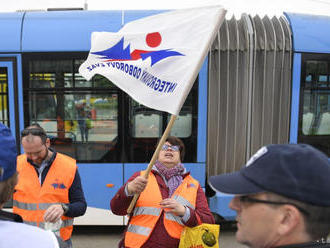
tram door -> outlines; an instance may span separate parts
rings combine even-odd
[[[15,101],[16,97],[14,91],[14,70],[12,61],[1,61],[0,57],[0,122],[11,128],[12,134],[16,136],[15,107]]]
[[[14,81],[14,61],[3,61],[0,57],[0,122],[7,126],[11,129],[12,134],[16,137],[16,141],[19,136],[18,130],[19,130],[16,124],[16,115],[17,111],[14,110],[17,108],[17,94],[15,93],[15,89],[17,84]],[[5,204],[5,208],[12,208],[12,200],[11,200]],[[17,142],[17,147],[19,150],[19,142]]]

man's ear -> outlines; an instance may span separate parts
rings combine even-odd
[[[291,205],[286,204],[286,205],[281,206],[280,224],[278,230],[279,234],[284,235],[286,235],[292,232],[298,227],[302,227],[303,217],[299,210],[295,207]]]
[[[49,148],[51,144],[50,145],[50,140],[47,136],[46,141],[45,143],[47,148]]]

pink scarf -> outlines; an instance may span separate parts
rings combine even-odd
[[[163,176],[164,176],[167,181],[167,184],[169,188],[169,197],[171,197],[174,192],[182,182],[183,178],[182,179],[182,175],[185,171],[183,164],[179,163],[175,166],[171,168],[167,168],[167,167],[157,160],[155,164],[156,167],[159,173]]]

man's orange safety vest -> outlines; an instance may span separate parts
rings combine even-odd
[[[27,158],[25,154],[18,156],[17,161],[17,170],[19,174],[19,178],[18,183],[15,188],[15,192],[13,196],[13,212],[20,215],[23,219],[25,223],[43,228],[44,228],[45,224],[43,217],[45,212],[51,205],[65,203],[69,203],[69,189],[71,186],[74,179],[77,167],[74,159],[62,154],[57,153],[56,157],[52,164],[41,187],[39,179],[34,167],[27,162]],[[73,228],[73,219],[62,215],[62,223],[60,231],[60,235],[63,240],[67,240],[70,239]]]
[[[157,222],[163,211],[160,206],[160,202],[162,201],[162,196],[156,178],[153,173],[150,173],[147,185],[145,189],[141,194],[136,204],[125,235],[125,247],[138,248],[142,246],[149,238]],[[195,209],[197,193],[199,185],[199,182],[189,175],[187,175],[171,197],[183,205]],[[181,220],[181,217],[175,215],[165,210],[163,222],[166,230],[171,237],[179,239],[184,226]],[[145,172],[141,172],[142,175]]]

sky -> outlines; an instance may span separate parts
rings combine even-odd
[[[227,11],[226,17],[229,18],[234,15],[238,17],[243,13],[245,13],[253,15],[258,14],[262,16],[266,14],[270,16],[277,15],[281,15],[284,11],[298,13],[317,14],[330,16],[330,0],[256,0],[162,0],[164,1],[158,0],[8,0],[0,0],[0,12],[13,12],[19,10],[45,10],[48,8],[87,8],[89,10],[113,10],[136,9],[178,9],[212,5],[222,5]]]

